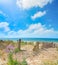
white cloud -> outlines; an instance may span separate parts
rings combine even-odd
[[[28,36],[30,38],[31,37],[44,38],[58,38],[58,31],[56,31],[52,28],[48,29],[45,25],[43,25],[40,23],[36,24],[32,24],[25,30],[12,31],[9,31],[6,37],[11,37],[9,38],[13,37],[11,38],[19,37],[17,38],[22,37],[26,38],[25,37],[27,38]]]
[[[21,8],[26,9],[28,9],[34,7],[38,7],[42,8],[49,3],[52,3],[53,0],[17,0],[16,4]]]
[[[40,11],[36,13],[32,16],[31,17],[33,20],[39,17],[41,17],[45,15],[46,13],[46,11],[40,12],[42,11]]]
[[[10,31],[9,26],[8,28],[9,24],[10,23],[4,22],[0,22],[0,29],[4,29],[4,32]]]
[[[3,28],[5,29],[3,30],[7,32],[7,34],[3,33],[5,32],[0,31],[0,38],[16,38],[17,36],[17,38],[21,37],[26,38],[28,37],[31,38],[29,37],[33,38],[31,37],[35,38],[33,37],[40,38],[58,38],[58,31],[56,31],[52,28],[48,29],[46,26],[41,24],[42,23],[33,24],[29,25],[29,27],[27,29],[23,30],[22,29],[17,31],[10,30],[9,25],[9,23],[5,22],[1,22],[0,25],[0,29]]]

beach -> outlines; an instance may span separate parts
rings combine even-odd
[[[0,65],[14,65],[9,63],[12,63],[10,62],[15,63],[11,61],[10,57],[12,57],[12,61],[13,59],[14,61],[17,60],[16,63],[17,61],[18,65],[20,65],[19,63],[20,61],[21,65],[24,65],[52,65],[50,64],[55,65],[55,64],[58,65],[57,61],[58,63],[58,42],[56,42],[56,43],[52,41],[53,42],[47,42],[41,41],[43,42],[37,41],[22,41],[21,39],[17,41],[7,40],[8,41],[4,40],[0,40]],[[22,62],[23,62],[23,61],[28,64],[23,64],[25,63],[22,64]],[[24,60],[25,58],[25,62]]]
[[[58,0],[0,0],[0,65],[58,65]]]

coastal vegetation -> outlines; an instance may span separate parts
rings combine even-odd
[[[58,44],[57,44],[53,42],[34,42],[26,41],[28,42],[24,41],[22,41],[21,39],[17,41],[7,40],[0,40],[0,65],[58,65]]]
[[[8,56],[8,63],[6,64],[11,65],[27,65],[27,63],[25,59],[25,57],[22,62],[18,62],[17,59],[13,59],[13,53],[10,52]]]
[[[45,60],[44,65],[58,65],[58,60],[54,61],[46,61]]]

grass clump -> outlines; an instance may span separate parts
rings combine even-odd
[[[50,61],[44,62],[44,65],[58,65],[58,60],[54,61],[56,62]]]
[[[12,53],[9,53],[8,60],[8,65],[14,65],[14,61],[12,55]]]
[[[13,54],[11,53],[9,53],[8,60],[8,65],[20,65],[20,63],[16,60],[13,59]]]
[[[58,52],[58,47],[56,49]]]
[[[17,47],[14,51],[14,53],[17,53],[21,51],[21,49],[20,51]]]
[[[26,45],[28,43],[23,41],[22,40],[21,45]]]
[[[21,65],[28,65],[25,59],[25,57],[21,63]]]
[[[9,53],[8,60],[8,65],[28,65],[25,59],[24,58],[22,62],[18,62],[18,61],[13,59],[13,54],[11,53]]]

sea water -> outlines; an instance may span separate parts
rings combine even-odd
[[[58,38],[0,38],[0,40],[14,40],[15,41],[20,39],[24,41],[33,41],[31,42],[36,41],[45,42],[43,41],[48,42],[58,42]]]

